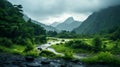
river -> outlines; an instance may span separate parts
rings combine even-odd
[[[43,50],[47,50],[53,52],[55,54],[63,56],[65,55],[62,53],[60,53],[56,51],[52,48],[49,46],[55,45],[60,43],[64,43],[69,41],[73,39],[64,39],[56,38],[58,39],[54,41],[54,40],[48,42],[48,43],[40,45],[41,46],[37,46],[37,49],[39,49],[39,48]],[[73,57],[77,59],[86,58],[88,56],[84,54],[74,54]],[[63,42],[63,40],[64,40],[64,41]]]

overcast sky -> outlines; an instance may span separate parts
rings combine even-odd
[[[50,24],[54,22],[62,22],[69,17],[73,16],[75,20],[82,21],[84,21],[89,15],[95,11],[97,11],[101,9],[106,8],[110,6],[112,6],[120,4],[120,0],[7,0],[13,3],[14,4],[21,4],[23,7],[24,13],[30,17],[30,18],[46,24]]]

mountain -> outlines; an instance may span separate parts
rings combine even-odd
[[[46,25],[34,20],[31,20],[31,22],[32,22],[39,25],[44,28],[47,30],[45,31],[55,31],[59,32],[57,29],[51,26]],[[23,17],[25,21],[28,21],[30,18],[26,15],[23,16]]]
[[[69,17],[69,18],[64,21],[64,22],[57,25],[56,28],[56,29],[61,30],[72,31],[73,29],[78,27],[81,23],[80,21],[76,21],[72,18],[74,17]]]
[[[55,22],[50,25],[51,26],[56,27],[59,23],[60,22]]]
[[[120,26],[120,4],[119,6],[115,6],[103,9],[99,11],[95,12],[86,19],[78,28],[74,29],[75,32],[81,34],[92,34],[101,32],[105,31],[109,31],[107,30]]]

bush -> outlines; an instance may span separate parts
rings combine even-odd
[[[29,56],[38,57],[39,55],[37,51],[33,50],[29,51],[24,53],[25,56]]]
[[[0,38],[0,45],[4,46],[9,47],[14,43],[11,42],[13,41],[7,38]]]
[[[44,50],[38,55],[42,56],[52,58],[56,57],[56,53],[55,55],[53,52],[46,50]]]
[[[92,57],[83,59],[82,58],[83,62],[84,62],[88,64],[120,64],[120,58],[118,58],[113,55],[109,52],[101,52],[96,55]]]
[[[27,45],[24,51],[25,52],[27,52],[33,50],[35,48],[31,45]]]
[[[69,47],[76,49],[79,49],[90,50],[92,49],[92,47],[86,43],[80,40],[76,40],[74,41],[70,41],[66,43],[66,46]]]
[[[93,40],[93,50],[94,52],[98,52],[102,50],[102,41],[99,37],[95,37]]]
[[[65,54],[64,59],[70,60],[68,59],[73,59],[73,52],[71,51],[66,51]]]
[[[42,36],[36,36],[35,39],[35,43],[37,44],[46,43],[46,36],[44,35],[40,35]]]

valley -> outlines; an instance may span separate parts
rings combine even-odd
[[[112,2],[112,0],[110,0],[111,4],[106,4],[102,3],[108,1],[97,1],[95,0],[90,2],[94,4],[86,5],[82,6],[83,4],[78,5],[82,2],[81,0],[75,1],[75,0],[72,2],[72,0],[68,2],[68,0],[63,1],[63,0],[59,1],[59,0],[48,2],[44,0],[44,3],[43,1],[39,0],[37,3],[37,0],[28,2],[29,0],[24,1],[22,2],[21,0],[17,1],[9,0],[0,0],[0,67],[119,67],[120,65],[120,12],[120,5],[118,1]],[[23,4],[27,2],[32,4],[33,6],[26,8],[29,5]],[[91,3],[86,0],[84,2],[85,3]],[[71,6],[72,3],[77,4]],[[20,1],[20,4],[17,3]],[[61,4],[57,3],[62,3],[62,6]],[[42,4],[39,3],[43,2]],[[89,6],[92,5],[94,6]],[[60,7],[59,9],[57,8]]]

